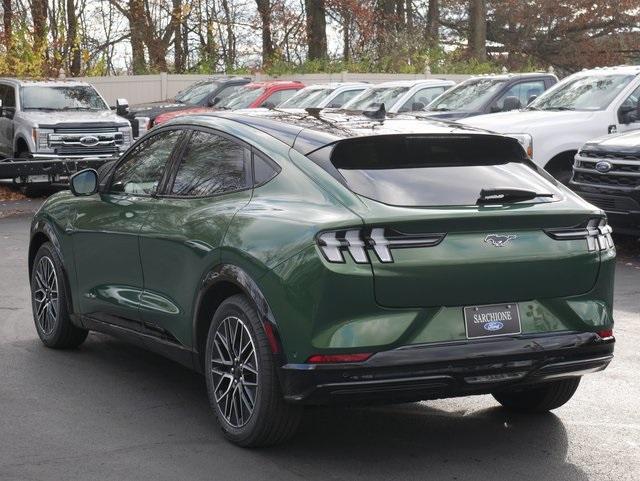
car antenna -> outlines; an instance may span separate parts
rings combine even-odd
[[[378,120],[382,120],[386,118],[386,113],[385,104],[381,103],[380,107],[377,110],[373,111],[363,111],[362,114],[363,115],[369,118]]]

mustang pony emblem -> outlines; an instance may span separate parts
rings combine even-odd
[[[490,234],[485,237],[484,242],[489,243],[496,247],[503,247],[507,245],[512,239],[516,239],[518,237],[515,235],[506,235]]]

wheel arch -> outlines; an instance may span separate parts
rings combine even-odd
[[[22,152],[30,152],[30,149],[28,141],[21,135],[20,135],[16,137],[14,149],[14,155],[17,156]]]
[[[577,150],[573,149],[574,150],[566,150],[559,153],[550,159],[543,168],[549,172],[557,172],[563,170],[562,167],[569,165],[569,171],[571,170]]]
[[[274,316],[265,297],[256,283],[246,271],[236,265],[228,264],[220,264],[209,271],[202,279],[199,291],[196,297],[193,322],[193,338],[192,347],[194,355],[194,365],[197,370],[202,370],[208,332],[214,314],[223,301],[236,294],[242,294],[246,296],[253,302],[266,334],[269,339],[272,351],[276,355],[283,356],[283,351]]]

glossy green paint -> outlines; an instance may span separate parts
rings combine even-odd
[[[193,326],[200,285],[207,274],[221,264],[237,266],[256,283],[272,312],[289,362],[304,362],[310,355],[322,352],[371,352],[411,344],[466,340],[462,308],[466,305],[511,302],[519,304],[524,334],[558,331],[590,331],[611,325],[615,252],[589,253],[585,241],[555,241],[543,233],[542,228],[573,226],[602,213],[569,192],[561,202],[494,207],[406,208],[389,206],[355,195],[310,160],[266,134],[228,119],[209,117],[211,125],[246,142],[275,161],[282,171],[267,184],[253,189],[210,198],[186,199],[99,195],[79,198],[64,193],[48,200],[36,217],[58,232],[68,271],[75,274],[70,282],[76,311],[83,314],[103,313],[136,319],[165,331],[188,349],[197,345]],[[344,264],[331,264],[323,258],[314,240],[319,231],[365,225],[388,226],[407,233],[447,233],[443,241],[434,247],[393,250],[394,264],[381,264],[372,256],[372,264],[356,264],[348,255]],[[483,242],[488,233],[516,234],[517,241],[499,249]]]

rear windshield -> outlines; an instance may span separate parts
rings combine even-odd
[[[390,205],[414,207],[465,205],[476,205],[482,189],[508,188],[530,190],[540,193],[555,194],[553,198],[541,197],[525,202],[547,202],[559,200],[559,193],[552,181],[545,179],[525,158],[521,148],[513,142],[481,137],[435,138],[415,136],[380,136],[342,141],[336,145],[331,154],[329,170],[357,194]],[[315,162],[320,156],[310,155]]]

